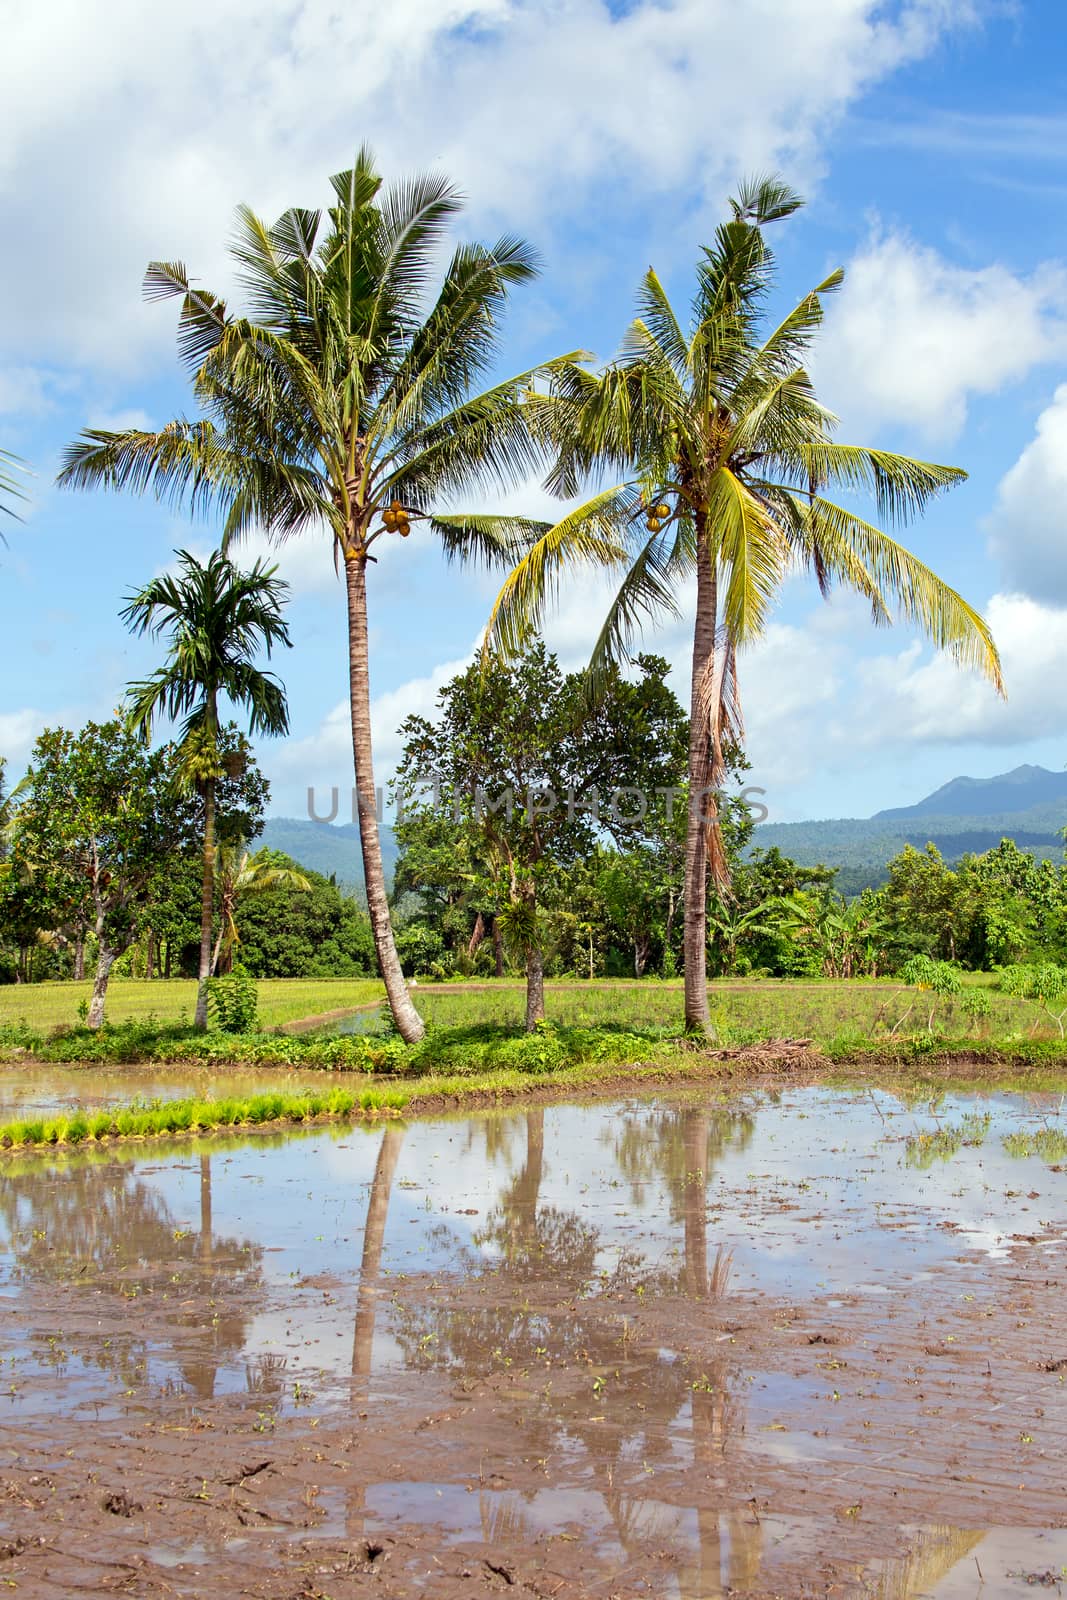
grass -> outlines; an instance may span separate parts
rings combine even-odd
[[[371,1115],[400,1111],[410,1098],[401,1090],[373,1086],[358,1092],[336,1087],[317,1093],[264,1093],[248,1097],[213,1100],[178,1099],[148,1103],[134,1101],[127,1105],[88,1112],[78,1110],[54,1117],[20,1119],[0,1125],[0,1147],[7,1150],[44,1146],[73,1146],[112,1140],[182,1134],[191,1135],[222,1129],[243,1128],[288,1122],[298,1124],[312,1119],[349,1117],[354,1114]]]
[[[975,1018],[968,1013],[968,989],[955,996],[936,996],[905,988],[895,981],[799,982],[776,980],[717,981],[708,986],[713,1021],[724,1038],[745,1043],[778,1038],[809,1038],[822,1047],[847,1034],[874,1040],[889,1037],[898,1022],[897,1033],[928,1032],[932,1013],[934,1033],[966,1034],[974,1040],[1003,1039],[1022,1033],[1038,1038],[1059,1038],[1058,1028],[1037,1003],[984,988],[989,1004],[988,1015]],[[623,982],[609,988],[573,985],[546,991],[546,1010],[549,1020],[567,1026],[678,1027],[683,1009],[679,984]],[[522,987],[498,987],[480,990],[415,991],[418,1009],[434,1026],[455,1027],[475,1022],[517,1027],[522,1021],[524,1001]]]
[[[1067,1134],[1057,1129],[1046,1127],[1038,1130],[1014,1132],[1004,1137],[1003,1145],[1007,1154],[1013,1157],[1025,1158],[1035,1155],[1049,1164],[1060,1164],[1067,1161]]]
[[[330,1011],[354,1007],[381,999],[384,992],[379,979],[268,979],[258,984],[260,1026],[267,1028]],[[59,981],[28,985],[0,985],[0,1026],[24,1024],[38,1033],[77,1024],[79,1002],[91,999],[92,982]],[[175,1024],[193,1017],[197,986],[195,980],[141,980],[114,978],[109,985],[106,1009],[111,1024],[152,1020]]]

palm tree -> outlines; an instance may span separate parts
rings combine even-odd
[[[445,508],[461,493],[520,480],[545,462],[545,452],[520,401],[540,374],[555,370],[555,363],[476,389],[496,355],[501,312],[511,289],[535,276],[535,258],[522,240],[506,236],[491,247],[464,243],[454,251],[432,304],[426,302],[444,231],[460,206],[459,195],[442,176],[418,176],[384,191],[370,152],[363,149],[351,169],[331,179],[335,198],[325,226],[320,212],[293,208],[272,227],[242,207],[232,251],[250,315],[232,315],[216,295],[192,286],[183,264],[158,262],[149,267],[144,287],[149,298],[180,298],[178,345],[206,419],[174,421],[159,432],[86,430],[67,453],[60,483],[146,491],[200,513],[222,512],[225,542],[259,527],[277,541],[310,530],[325,532],[345,573],[352,737],[365,885],[381,974],[399,1031],[410,1042],[424,1033],[396,957],[380,849],[371,739],[367,580],[375,543],[386,533],[405,537],[419,520],[437,535],[447,556],[511,564],[518,542],[544,529],[522,518],[448,514]]]
[[[120,615],[135,634],[169,635],[167,659],[151,676],[130,686],[130,722],[147,740],[157,715],[185,719],[178,744],[184,778],[201,794],[204,816],[199,982],[194,1023],[199,1030],[207,1027],[207,981],[211,971],[216,845],[216,783],[227,771],[227,759],[219,744],[219,700],[224,697],[247,712],[250,734],[282,735],[289,729],[285,691],[274,675],[254,665],[261,651],[270,656],[275,646],[290,644],[288,627],[281,614],[289,587],[259,560],[249,572],[239,571],[222,552],[213,552],[204,564],[187,551],[178,551],[178,572],[161,575],[129,598]]]
[[[833,441],[836,419],[818,400],[803,363],[822,318],[824,297],[842,283],[842,271],[831,273],[776,326],[766,330],[762,313],[775,266],[763,229],[798,210],[801,200],[776,178],[746,183],[700,260],[689,328],[685,330],[654,270],[648,270],[638,293],[638,311],[617,358],[598,375],[577,362],[564,362],[553,375],[552,393],[531,400],[531,417],[558,451],[549,487],[568,497],[590,484],[593,495],[535,540],[509,576],[492,612],[486,641],[508,653],[522,646],[564,577],[588,562],[623,575],[592,655],[592,683],[613,662],[624,659],[642,623],[679,612],[679,593],[695,573],[696,596],[691,675],[690,797],[685,879],[685,1000],[687,1028],[707,1030],[706,931],[708,876],[725,893],[729,875],[713,796],[725,776],[724,750],[742,735],[736,671],[736,649],[760,636],[785,577],[799,567],[813,572],[824,594],[837,579],[866,596],[877,622],[890,621],[892,607],[963,665],[976,667],[1001,687],[998,655],[985,622],[965,601],[895,539],[823,492],[831,485],[871,494],[881,519],[903,524],[935,495],[965,477],[960,470]],[[623,480],[600,488],[608,474]]]
[[[8,516],[21,521],[11,502],[15,500],[26,500],[26,494],[20,485],[17,475],[26,471],[25,464],[16,456],[0,448],[0,516]],[[0,531],[0,541],[7,542]]]
[[[211,959],[210,972],[216,974],[221,955],[231,960],[233,949],[240,942],[235,913],[239,901],[243,898],[280,888],[311,892],[311,881],[300,871],[277,864],[267,846],[251,854],[245,844],[221,843],[216,850],[215,878],[220,904],[220,925]]]

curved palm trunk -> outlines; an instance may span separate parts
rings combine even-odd
[[[717,580],[710,561],[710,548],[707,527],[700,518],[698,522],[696,558],[697,590],[691,685],[689,776],[689,802],[686,843],[684,899],[684,974],[685,1030],[705,1033],[710,1027],[706,969],[709,797],[702,792],[710,787],[713,762],[712,743],[704,701],[704,687],[713,672],[717,613]]]
[[[370,697],[366,591],[366,557],[351,557],[345,561],[349,633],[350,708],[361,848],[369,915],[380,969],[392,1015],[403,1039],[410,1044],[423,1038],[425,1028],[411,1000],[396,951],[385,884],[378,826],[370,715]]]
[[[215,842],[216,787],[215,778],[207,778],[203,786],[204,808],[204,821],[200,943],[198,974],[198,987],[194,1023],[196,1029],[205,1030],[207,1025],[208,991],[207,983],[212,969],[212,944]]]

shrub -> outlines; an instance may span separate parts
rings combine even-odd
[[[938,994],[956,994],[962,990],[962,981],[959,971],[949,963],[933,959],[925,955],[917,955],[910,958],[901,969],[900,976],[905,984]]]
[[[208,980],[209,1003],[213,1019],[220,1031],[230,1034],[250,1033],[256,1026],[258,1007],[257,985],[254,978],[242,967],[236,965],[230,974]]]

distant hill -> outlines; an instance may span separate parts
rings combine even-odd
[[[920,850],[931,841],[952,864],[968,853],[979,853],[995,847],[1003,837],[1013,838],[1017,844],[1040,858],[1063,861],[1064,844],[1060,832],[1067,823],[1067,775],[1034,766],[1023,766],[989,779],[957,777],[912,806],[886,809],[867,819],[843,819],[790,823],[764,823],[756,827],[751,844],[757,848],[776,847],[806,867],[821,864],[838,868],[837,887],[847,895],[885,881],[887,863],[908,843]]]
[[[263,833],[257,843],[285,853],[308,870],[335,877],[339,885],[353,891],[363,891],[363,876],[358,827],[352,823],[338,825],[319,823],[306,819],[271,817],[266,820]],[[384,825],[380,830],[382,850],[387,880],[391,881],[395,868],[398,852],[392,829]]]
[[[1022,765],[1007,773],[987,779],[957,777],[912,806],[888,809],[877,812],[871,821],[886,821],[924,816],[981,817],[1032,811],[1035,807],[1058,806],[1067,821],[1067,772],[1054,772],[1035,765]]]

